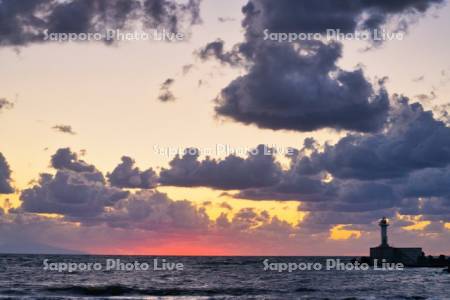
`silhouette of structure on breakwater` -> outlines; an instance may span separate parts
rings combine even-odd
[[[388,244],[388,236],[387,229],[389,225],[388,220],[384,217],[378,222],[381,230],[381,243],[379,246],[370,248],[370,257],[361,257],[359,262],[373,264],[375,259],[379,262],[384,261],[390,263],[401,263],[406,266],[413,267],[446,267],[450,268],[450,258],[446,258],[444,254],[439,256],[440,257],[426,256],[421,247],[411,248],[401,248],[393,247]]]

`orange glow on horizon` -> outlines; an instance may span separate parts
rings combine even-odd
[[[151,241],[145,242],[141,245],[127,245],[123,247],[91,248],[84,251],[90,254],[109,255],[139,255],[162,256],[230,256],[253,255],[255,252],[254,245],[246,244],[246,240],[241,243],[240,241],[230,241],[225,238],[224,239],[220,238],[203,239],[198,237],[194,237],[190,240],[189,237],[161,240],[155,244]]]

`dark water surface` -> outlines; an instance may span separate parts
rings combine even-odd
[[[276,257],[267,258],[271,262],[293,262],[297,263],[316,262],[323,263],[324,270],[282,272],[264,270],[263,262],[267,257],[161,257],[139,256],[96,256],[74,255],[0,255],[0,298],[5,299],[163,299],[326,299],[450,299],[450,274],[442,272],[442,269],[420,268],[412,268],[401,271],[378,271],[371,269],[367,271],[347,271],[325,270],[325,258],[305,257]],[[66,272],[44,270],[44,259],[51,263],[97,263],[101,270]],[[119,259],[123,263],[146,263],[150,266],[149,270],[128,271],[113,267],[113,270],[106,270],[106,259]],[[153,270],[155,257],[161,267],[162,258],[171,263],[183,263],[183,271]],[[344,262],[348,262],[350,258],[340,258]]]

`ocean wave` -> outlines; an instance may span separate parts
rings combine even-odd
[[[21,290],[13,289],[4,289],[6,290],[1,289],[0,292],[0,296],[3,295],[16,296],[27,295],[27,292]]]
[[[318,291],[317,289],[302,287],[298,287],[300,288],[295,289],[295,292],[314,292]]]
[[[250,265],[261,264],[261,262],[259,261],[246,260],[244,261],[234,261],[231,260],[227,261],[216,261],[202,262],[201,265],[206,266],[212,266],[231,265],[240,265],[238,266]]]
[[[72,295],[97,296],[122,296],[131,295],[160,296],[219,296],[217,295],[230,296],[259,295],[269,294],[274,292],[273,290],[242,288],[209,288],[205,289],[187,288],[156,288],[142,289],[129,287],[121,285],[91,286],[75,286],[71,286],[49,287],[45,290],[52,293]]]

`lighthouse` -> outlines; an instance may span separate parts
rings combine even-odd
[[[389,225],[387,220],[386,217],[384,217],[380,220],[379,225],[381,229],[381,247],[389,247],[388,242],[387,232],[387,228]]]
[[[383,217],[378,223],[380,227],[381,235],[381,245],[377,247],[370,248],[370,259],[372,260],[377,259],[378,261],[385,260],[392,263],[396,263],[400,262],[406,265],[413,266],[417,265],[419,257],[423,256],[422,248],[402,248],[392,247],[388,245],[387,228],[389,225],[387,218]]]

